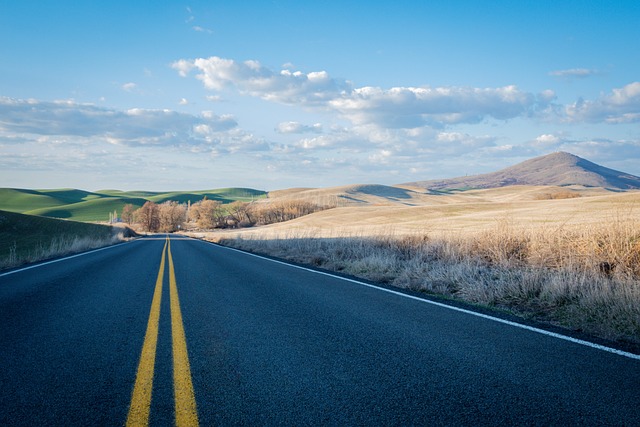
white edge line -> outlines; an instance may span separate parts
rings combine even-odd
[[[32,269],[59,262],[78,257],[101,251],[117,247],[132,242],[122,242],[120,243],[103,247],[84,252],[79,253],[61,258],[56,259],[32,265],[14,270],[0,274],[0,278],[6,276],[16,273]]]
[[[316,270],[306,267],[293,264],[226,246],[220,245],[216,246],[248,255],[276,263],[285,265],[310,272],[335,278],[382,291],[403,297],[444,308],[490,320],[545,335],[600,350],[637,360],[640,360],[640,355],[586,341],[557,333],[522,324],[492,316],[453,306],[423,298],[418,297],[360,281],[340,276],[327,272]],[[199,239],[193,239],[206,243],[212,243]]]

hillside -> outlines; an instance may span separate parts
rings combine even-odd
[[[101,246],[112,243],[117,240],[118,233],[123,234],[129,230],[105,225],[91,224],[73,221],[67,221],[10,212],[0,210],[0,269],[55,256],[69,252],[79,251],[87,248]]]
[[[379,206],[400,204],[409,206],[438,203],[436,199],[430,197],[423,191],[383,185],[363,184],[311,189],[307,188],[297,188],[286,190],[281,190],[269,192],[268,197],[264,202],[293,200],[310,202],[322,206],[333,206],[337,207],[375,205]]]
[[[229,203],[237,200],[248,201],[264,197],[266,193],[262,191],[245,188],[228,188],[198,191],[178,192],[163,192],[104,190],[93,192],[74,189],[56,189],[40,190],[28,189],[0,188],[0,210],[11,212],[82,221],[107,221],[113,211],[121,212],[125,204],[132,204],[136,206],[141,206],[147,201],[162,203],[169,200],[183,203],[200,201],[205,197],[225,203]]]
[[[598,187],[623,190],[640,189],[640,177],[604,167],[569,153],[559,152],[524,161],[516,165],[491,173],[449,179],[424,181],[409,183],[404,185],[436,190],[455,189],[471,189],[494,188],[516,185],[549,186],[569,186],[574,185],[588,187]]]

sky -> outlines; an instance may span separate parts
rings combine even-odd
[[[394,184],[491,172],[540,155],[564,150],[608,167],[640,176],[640,4],[637,0],[441,1],[132,1],[0,0],[0,187],[107,189],[167,191],[243,187],[270,190],[298,187],[324,187],[359,183]]]

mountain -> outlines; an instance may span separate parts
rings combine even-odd
[[[531,159],[510,167],[491,173],[440,180],[423,181],[403,184],[409,186],[414,186],[436,190],[451,189],[494,188],[516,185],[542,185],[559,186],[578,185],[588,187],[598,187],[614,189],[640,189],[640,177],[601,166],[572,154],[564,152],[558,152]]]

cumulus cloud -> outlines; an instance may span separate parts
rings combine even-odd
[[[552,71],[548,74],[551,76],[560,78],[565,79],[582,79],[601,74],[598,70],[582,68],[572,68],[574,69],[569,69]]]
[[[333,111],[338,113],[356,125],[373,124],[383,127],[396,128],[412,128],[424,126],[440,127],[448,124],[475,123],[487,118],[502,120],[529,115],[547,106],[556,95],[550,90],[537,95],[523,91],[512,85],[497,88],[443,87],[395,87],[388,89],[373,87],[356,88],[348,81],[331,77],[326,71],[305,73],[286,69],[278,72],[265,67],[257,61],[239,61],[215,57],[176,61],[171,66],[183,76],[188,76],[194,69],[197,77],[207,89],[219,91],[232,87],[245,94],[280,103]]]
[[[344,90],[349,90],[349,85],[346,81],[342,81],[331,78],[325,71],[306,73],[283,70],[276,72],[252,60],[241,62],[213,56],[209,58],[200,58],[193,60],[180,60],[173,63],[172,67],[185,77],[194,69],[198,71],[196,78],[202,81],[205,87],[212,90],[222,90],[229,87],[235,87],[243,93],[269,100],[289,104],[314,104],[324,102],[337,96]]]
[[[276,129],[277,132],[283,134],[292,134],[315,133],[322,133],[322,126],[319,122],[312,125],[305,125],[295,121],[290,121],[288,122],[283,122],[279,123]]]
[[[375,87],[367,87],[359,88],[330,101],[331,107],[343,114],[356,124],[373,123],[392,128],[412,128],[424,126],[440,126],[448,124],[475,123],[487,117],[504,120],[528,114],[536,104],[536,97],[513,86],[507,86],[502,88],[426,87],[397,87],[386,90]]]
[[[24,100],[1,97],[0,102],[0,132],[13,135],[57,136],[61,138],[89,139],[98,138],[115,144],[136,146],[147,145],[194,145],[207,143],[207,139],[197,139],[196,127],[204,125],[217,132],[228,132],[236,128],[238,124],[232,116],[227,115],[219,116],[210,112],[202,112],[199,116],[168,110],[153,110],[136,108],[123,111],[100,107],[90,104],[82,104],[71,101],[62,101],[48,102],[33,100]]]
[[[640,122],[640,82],[633,82],[621,88],[614,88],[610,94],[601,96],[600,98],[592,101],[580,99],[574,103],[569,105],[564,108],[564,118],[570,122],[587,122],[598,123],[603,122],[611,124],[630,123]]]
[[[532,141],[532,145],[536,147],[543,148],[547,148],[556,147],[561,144],[563,140],[560,136],[553,134],[542,134],[537,137]]]

